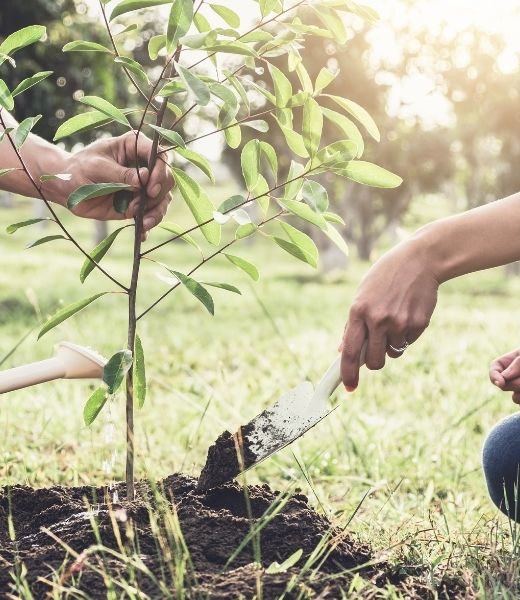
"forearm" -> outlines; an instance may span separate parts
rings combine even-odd
[[[62,173],[71,154],[35,135],[31,134],[20,150],[20,154],[26,167],[37,186],[41,188],[40,175]],[[9,191],[29,197],[39,197],[39,193],[28,175],[22,170],[17,170],[0,177],[0,189]],[[18,156],[6,135],[0,145],[0,169],[11,168],[20,169],[22,165]],[[4,131],[4,124],[6,128],[16,127],[17,123],[11,115],[2,110],[0,127],[0,131]],[[53,201],[52,186],[48,184],[42,188],[49,193],[49,200]]]
[[[419,252],[424,252],[432,269],[440,283],[465,274],[506,264],[520,260],[520,192],[509,197],[461,214],[434,222],[419,230],[412,239],[412,243],[417,244]]]

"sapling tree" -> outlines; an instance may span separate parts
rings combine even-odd
[[[200,282],[197,272],[211,260],[223,259],[255,280],[259,278],[257,267],[234,252],[245,238],[261,235],[301,261],[317,268],[319,252],[311,238],[298,228],[298,222],[317,227],[346,253],[346,245],[334,225],[342,221],[330,208],[327,190],[314,178],[326,172],[371,186],[391,188],[400,185],[401,179],[383,168],[361,160],[364,145],[359,125],[376,141],[380,134],[371,116],[360,106],[347,98],[326,94],[326,87],[341,74],[324,66],[314,82],[309,77],[300,53],[310,35],[341,43],[347,42],[346,16],[350,13],[373,22],[377,17],[373,10],[349,0],[252,0],[240,4],[256,14],[255,23],[242,27],[239,13],[212,0],[99,0],[100,17],[107,30],[106,45],[81,39],[65,45],[63,52],[101,53],[113,57],[113,68],[123,70],[135,92],[133,106],[117,107],[92,93],[79,98],[79,102],[90,109],[66,120],[56,132],[55,141],[95,128],[131,131],[137,147],[139,136],[147,134],[154,139],[147,166],[151,173],[157,161],[165,161],[171,168],[177,189],[193,218],[193,226],[184,228],[171,221],[160,225],[169,234],[162,242],[151,241],[143,247],[143,220],[147,199],[142,180],[135,221],[128,283],[119,281],[102,264],[124,227],[119,227],[91,251],[85,250],[64,224],[43,191],[41,182],[49,178],[67,178],[67,174],[48,173],[38,178],[28,170],[19,151],[39,117],[26,118],[15,128],[6,128],[5,111],[13,110],[17,96],[52,73],[36,73],[11,90],[0,80],[0,122],[5,136],[20,159],[20,168],[31,178],[36,194],[46,203],[58,232],[33,242],[32,247],[65,237],[85,258],[79,277],[82,283],[96,268],[115,288],[76,301],[58,310],[42,327],[39,337],[107,294],[118,292],[128,305],[128,340],[125,348],[113,353],[104,370],[104,384],[85,402],[84,421],[91,425],[106,403],[126,383],[126,478],[128,499],[134,496],[134,406],[143,407],[147,389],[143,347],[137,331],[139,322],[173,292],[183,287],[213,315],[214,303],[209,287],[240,294],[238,288],[225,282]],[[208,158],[193,148],[196,141],[209,136],[220,136],[230,148],[240,148],[242,127],[252,128],[258,135],[243,146],[240,159],[245,193],[231,196],[215,207],[212,203],[208,186],[216,181]],[[140,268],[144,259],[154,260],[154,252],[180,239],[193,247],[197,257],[191,269],[182,273],[173,262],[159,265],[168,273],[167,288],[157,299],[140,293]],[[147,41],[149,55],[155,67],[146,70],[126,49],[125,37],[138,36],[139,10],[158,7],[167,14],[165,30]],[[79,187],[68,198],[69,209],[96,198],[112,195],[115,210],[124,213],[132,196],[126,185],[107,182]],[[14,53],[46,36],[44,28],[36,24],[11,34],[0,46],[0,62],[15,69]],[[286,140],[286,151],[292,158],[287,174],[280,178],[277,154],[269,142],[269,130],[278,127]],[[184,124],[198,112],[212,129],[189,138],[182,134]],[[320,144],[324,117],[337,125],[337,140],[324,146]],[[283,57],[287,60],[287,70],[296,74],[300,85],[295,90],[284,72],[271,61]],[[269,75],[270,84],[263,88],[250,75],[255,69]],[[9,233],[38,222],[34,219],[9,226]],[[321,26],[307,24],[318,16]],[[198,182],[202,176],[209,180],[207,187]]]

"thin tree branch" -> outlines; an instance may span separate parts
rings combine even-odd
[[[68,239],[88,260],[94,264],[96,268],[115,284],[127,293],[129,291],[127,287],[112,276],[91,257],[80,245],[69,232],[58,216],[52,206],[50,201],[46,197],[41,188],[34,179],[12,138],[11,134],[7,131],[6,136],[21,165],[24,172],[29,179],[32,185],[38,193],[38,197],[42,199],[46,205],[54,220]],[[3,116],[2,108],[0,110],[0,123],[5,132],[7,128]]]
[[[103,4],[100,0],[100,6],[103,18],[112,46],[117,57],[121,56],[110,27],[105,8]],[[124,71],[128,78],[142,98],[148,101],[148,97],[144,91],[141,88],[135,79],[126,66],[122,65]],[[156,110],[159,108],[152,103],[153,108]]]
[[[277,190],[282,188],[291,183],[305,177],[318,167],[313,168],[309,169],[297,177],[293,178],[275,186],[266,192],[255,197],[246,199],[232,208],[225,211],[221,214],[226,214],[235,210],[247,204],[255,201],[259,199],[270,195]],[[214,221],[214,218],[211,218],[186,230],[183,232],[141,253],[141,258],[160,248],[182,237],[187,234],[199,229],[204,226]]]
[[[241,240],[235,238],[207,257],[205,257],[194,267],[186,275],[190,276],[208,262],[222,253],[231,246]],[[154,308],[180,285],[181,282],[174,285],[165,292],[155,301],[137,317],[137,321],[142,318]],[[285,213],[283,210],[258,224],[258,228],[262,227]]]

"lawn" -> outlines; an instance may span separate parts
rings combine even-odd
[[[380,372],[363,371],[361,385],[355,393],[338,392],[339,409],[306,436],[247,475],[248,483],[264,482],[283,491],[292,483],[303,490],[315,507],[339,523],[351,519],[348,531],[393,561],[426,566],[434,583],[448,573],[465,578],[469,597],[516,598],[520,592],[516,579],[515,532],[489,501],[480,466],[480,451],[487,432],[499,419],[515,411],[508,395],[499,393],[487,381],[487,366],[492,358],[519,345],[516,321],[520,281],[506,278],[501,269],[446,284],[430,329],[403,357]],[[336,355],[348,307],[367,265],[353,262],[347,270],[321,274],[264,243],[249,246],[245,240],[236,253],[258,264],[262,276],[256,285],[222,258],[203,268],[199,277],[205,281],[227,281],[242,289],[242,296],[215,289],[216,317],[212,317],[189,295],[180,289],[141,323],[141,335],[146,352],[149,389],[147,403],[137,417],[138,475],[156,480],[180,470],[197,476],[209,445],[224,429],[234,429],[305,377],[315,381]],[[123,398],[118,396],[89,429],[82,422],[82,406],[94,386],[88,382],[61,381],[13,393],[0,398],[0,485],[25,483],[33,486],[99,484],[124,478]],[[82,262],[63,240],[25,251],[24,245],[42,234],[28,227],[11,236],[1,233],[2,265],[0,272],[0,358],[57,306],[109,287],[94,273],[82,288],[77,275]],[[126,345],[124,296],[113,295],[37,341],[34,331],[4,364],[2,369],[49,356],[54,343],[64,339],[93,347],[108,356]],[[181,271],[196,260],[195,250],[177,242],[158,253],[158,259]],[[141,304],[146,307],[166,286],[156,275],[160,267],[149,262]],[[125,277],[130,236],[122,240],[106,263],[110,271]],[[31,217],[29,204],[21,203],[16,210],[0,209],[1,225]],[[87,222],[74,222],[86,246],[91,246],[92,227]],[[155,232],[152,241],[165,238],[165,232]]]

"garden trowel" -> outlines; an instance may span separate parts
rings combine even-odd
[[[329,406],[329,399],[341,382],[340,355],[327,370],[315,388],[311,382],[305,381],[286,393],[272,405],[243,426],[234,435],[227,431],[222,434],[209,449],[206,463],[201,473],[198,483],[198,489],[207,490],[233,479],[239,474],[252,467],[293,442],[331,413],[338,406]],[[365,346],[362,351],[360,365],[364,364]]]

